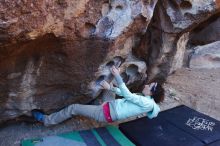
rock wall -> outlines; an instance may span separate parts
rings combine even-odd
[[[208,44],[213,42],[218,41],[220,40],[220,13],[218,13],[212,16],[208,19],[202,23],[197,27],[191,31],[190,35],[189,44],[192,46],[203,45]]]
[[[220,14],[219,12],[214,15],[213,15],[190,32],[189,40],[190,40],[187,45],[187,49],[185,55],[185,66],[192,68],[205,68],[209,69],[214,68],[219,68],[220,60],[219,48],[220,32]]]
[[[191,57],[189,65],[190,65],[190,68],[210,68],[208,69],[215,68],[220,68],[220,41],[216,41],[216,42],[201,46],[198,46],[193,49],[195,50]]]
[[[0,122],[17,117],[24,114],[29,114],[32,109],[41,109],[49,113],[72,103],[87,103],[99,96],[102,91],[98,83],[102,80],[114,81],[109,69],[113,65],[120,67],[122,76],[127,85],[131,88],[137,88],[145,81],[149,82],[156,79],[165,80],[167,75],[183,65],[183,57],[189,37],[189,32],[207,19],[219,12],[220,0],[204,0],[200,1],[194,0],[168,0],[164,1],[160,0],[101,0],[97,1],[93,0],[46,0],[33,1],[21,0],[4,0],[0,2],[0,118]]]
[[[145,56],[149,65],[148,74],[148,80],[151,81],[157,79],[164,81],[167,75],[179,68],[181,68],[184,63],[185,53],[187,43],[192,30],[197,27],[203,22],[207,20],[211,16],[219,13],[218,1],[214,2],[214,1],[179,0],[173,1],[174,0],[166,1],[158,1],[157,6],[155,10],[154,15],[148,28],[146,35],[146,39],[151,39],[144,45],[145,49],[141,52],[148,51]],[[144,54],[143,52],[138,54]]]

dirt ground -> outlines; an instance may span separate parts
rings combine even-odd
[[[185,68],[178,70],[173,74],[169,76],[166,82],[165,86],[167,93],[167,97],[165,101],[162,105],[163,109],[166,109],[179,104],[183,104],[192,108],[196,110],[212,117],[216,119],[220,120],[220,113],[219,115],[220,109],[220,69],[192,69]]]
[[[194,109],[210,116],[219,120],[220,120],[220,96],[220,69],[209,69],[211,70],[203,69],[191,69],[183,68],[170,75],[165,83],[166,95],[165,101],[161,105],[161,109],[164,110],[169,109],[182,104],[186,105]],[[85,118],[81,117],[77,117],[56,126],[50,127],[45,127],[38,123],[28,123],[22,121],[9,123],[0,127],[0,146],[19,146],[22,139],[34,138],[39,137],[50,135],[54,135],[60,133],[64,133],[70,131],[82,129],[89,129],[95,127],[104,126],[105,124],[96,122],[92,120]]]

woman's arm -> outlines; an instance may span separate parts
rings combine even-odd
[[[122,96],[120,89],[116,87],[113,87],[112,83],[111,85],[107,82],[104,80],[99,84],[104,88],[102,89],[110,90],[120,96]]]
[[[122,96],[121,91],[120,89],[116,87],[112,87],[111,90],[111,91],[120,96]]]
[[[147,100],[147,98],[143,96],[138,95],[131,93],[123,81],[120,75],[118,70],[113,66],[111,72],[112,70],[112,73],[114,76],[116,80],[121,93],[120,93],[123,97],[132,102],[140,106],[148,106],[150,105],[146,105],[150,103],[146,102]]]

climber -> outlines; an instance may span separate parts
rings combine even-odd
[[[164,90],[162,86],[158,83],[154,82],[148,85],[145,85],[141,95],[130,92],[123,81],[121,77],[118,69],[114,66],[110,69],[117,82],[118,87],[114,87],[107,82],[103,80],[100,84],[104,89],[109,90],[118,95],[125,98],[119,99],[114,99],[108,102],[105,102],[101,105],[90,105],[74,104],[70,105],[63,109],[55,113],[49,114],[51,115],[46,115],[41,112],[37,111],[32,111],[32,115],[37,121],[41,122],[46,126],[57,124],[75,115],[80,115],[92,118],[100,122],[108,122],[110,123],[118,120],[122,120],[127,118],[141,114],[146,113],[148,118],[153,118],[157,116],[160,110],[160,109],[157,103],[163,101],[164,97]]]

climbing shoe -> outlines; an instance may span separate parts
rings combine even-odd
[[[37,121],[42,122],[43,122],[44,118],[44,116],[43,112],[37,110],[33,110],[32,113],[32,115]]]

